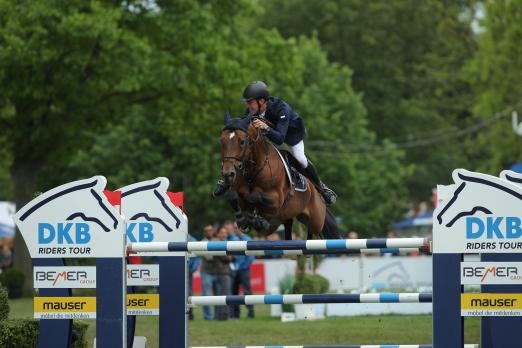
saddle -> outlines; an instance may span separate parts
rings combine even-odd
[[[289,183],[296,191],[303,192],[308,189],[308,183],[305,176],[298,170],[302,170],[302,166],[300,164],[290,152],[286,150],[279,149],[274,145],[272,144],[276,150],[283,162]]]

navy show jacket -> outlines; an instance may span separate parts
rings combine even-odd
[[[269,97],[267,108],[263,117],[272,124],[265,133],[269,140],[278,145],[285,143],[291,146],[295,145],[305,138],[305,129],[303,120],[292,108],[292,107],[282,100],[274,97]],[[248,108],[245,113],[245,117],[251,117]]]

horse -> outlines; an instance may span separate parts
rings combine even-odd
[[[221,133],[222,177],[230,189],[225,193],[225,197],[234,210],[238,225],[243,231],[251,227],[263,233],[271,234],[283,223],[285,230],[285,239],[290,240],[293,220],[295,218],[306,226],[308,231],[307,239],[311,239],[315,236],[321,239],[341,239],[333,214],[328,209],[324,200],[312,181],[306,178],[307,189],[303,191],[297,190],[291,183],[291,179],[287,173],[282,157],[275,146],[264,137],[262,129],[256,129],[251,123],[251,117],[237,118],[232,118],[226,111],[224,120],[225,126]],[[296,160],[288,154],[289,160],[297,170],[302,170]]]

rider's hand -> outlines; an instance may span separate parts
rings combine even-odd
[[[258,119],[254,119],[253,124],[253,126],[257,129],[261,128],[260,129],[264,130],[268,129],[268,125],[265,123]]]

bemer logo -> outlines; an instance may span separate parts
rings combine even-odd
[[[518,267],[500,266],[495,266],[491,267],[462,267],[462,277],[481,277],[481,282],[484,282],[489,274],[493,278],[510,278],[518,276]]]
[[[52,282],[52,286],[55,286],[60,280],[64,282],[66,281],[73,282],[78,282],[81,284],[88,284],[95,283],[95,279],[88,279],[88,275],[86,271],[63,271],[59,272],[53,271],[35,271],[35,281],[48,281]]]
[[[128,278],[136,279],[140,279],[152,276],[150,270],[146,269],[127,269],[127,274]]]

